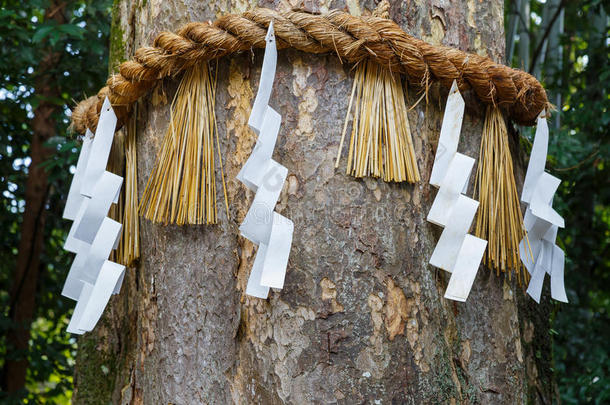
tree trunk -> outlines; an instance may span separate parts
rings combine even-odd
[[[244,291],[256,250],[237,230],[254,196],[234,178],[250,152],[256,138],[246,125],[260,73],[262,51],[220,60],[216,110],[231,209],[230,221],[219,207],[219,225],[200,227],[156,226],[142,219],[142,262],[128,272],[120,296],[115,297],[95,331],[80,339],[76,370],[75,403],[277,403],[523,403],[550,403],[552,394],[548,306],[531,304],[519,289],[481,267],[467,303],[458,303],[442,298],[449,275],[427,264],[441,230],[424,220],[435,195],[427,180],[431,170],[447,92],[433,85],[428,106],[423,103],[408,113],[423,181],[417,185],[389,184],[374,179],[356,180],[333,167],[352,83],[352,66],[342,64],[334,55],[313,55],[282,49],[270,105],[282,114],[282,125],[274,158],[290,170],[276,210],[294,221],[295,229],[285,287],[265,301],[245,296]],[[392,2],[391,17],[408,32],[433,43],[441,43],[504,60],[503,2],[447,1]],[[149,0],[145,2],[122,0],[115,10],[112,49],[122,49],[121,59],[152,40],[161,30],[175,30],[189,21],[213,20],[223,13],[243,11],[251,6],[242,2],[202,2],[194,0]],[[138,105],[138,189],[143,190],[168,124],[170,101],[178,81],[167,81]],[[470,94],[459,151],[478,158],[484,108]],[[345,7],[342,2],[304,2],[313,12]],[[352,14],[370,12],[376,3],[347,1],[347,7]],[[420,95],[412,87],[408,102],[413,105]],[[522,159],[515,159],[518,180],[522,177]],[[275,7],[279,5],[262,2],[262,6]]]
[[[16,267],[10,292],[9,317],[15,325],[7,331],[6,342],[11,354],[4,364],[1,373],[2,390],[13,393],[24,388],[28,366],[28,347],[30,336],[30,328],[35,312],[35,300],[40,269],[40,258],[43,252],[44,230],[47,211],[46,206],[49,193],[49,185],[47,171],[41,165],[53,156],[54,150],[44,145],[56,132],[56,114],[60,107],[52,101],[60,96],[59,89],[55,84],[54,71],[61,55],[49,47],[42,58],[36,70],[35,92],[39,97],[40,102],[34,110],[32,122],[32,137],[30,145],[30,163],[25,192],[25,208],[21,226]],[[67,3],[52,0],[44,14],[44,20],[53,20],[58,24],[65,23],[64,9]]]

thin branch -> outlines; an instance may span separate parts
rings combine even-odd
[[[533,54],[532,59],[532,63],[529,70],[530,75],[534,71],[538,58],[538,56],[542,50],[544,42],[545,42],[562,10],[565,6],[567,2],[566,0],[562,0],[558,5],[556,10],[544,32]]]
[[[574,170],[581,167],[583,165],[589,161],[598,154],[599,154],[599,150],[594,150],[591,154],[581,161],[574,165],[569,167],[559,168],[552,168],[552,170],[560,172],[564,172]]]

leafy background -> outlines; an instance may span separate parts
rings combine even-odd
[[[0,117],[0,190],[2,197],[0,220],[2,247],[0,254],[0,367],[3,371],[7,359],[27,358],[29,362],[25,386],[17,393],[0,392],[0,401],[19,403],[69,403],[73,385],[72,376],[77,341],[64,332],[73,304],[60,295],[64,277],[72,259],[62,248],[68,225],[61,216],[79,145],[68,129],[70,110],[75,101],[95,93],[106,79],[112,7],[112,0],[84,0],[63,2],[62,10],[66,23],[59,24],[44,15],[58,2],[50,0],[13,1],[0,0]],[[568,219],[567,227],[559,233],[558,244],[567,251],[566,282],[570,304],[554,304],[549,330],[549,339],[553,339],[553,363],[558,389],[557,400],[566,403],[610,403],[610,251],[609,127],[610,121],[608,88],[610,83],[608,21],[609,2],[597,0],[506,0],[505,17],[507,32],[507,63],[530,71],[543,81],[558,109],[552,122],[547,169],[563,181],[553,206]],[[17,351],[8,345],[6,335],[16,326],[10,315],[11,301],[9,292],[13,281],[25,203],[25,185],[31,161],[32,125],[33,112],[41,102],[49,102],[58,107],[54,110],[55,134],[45,142],[57,152],[43,164],[50,176],[45,207],[49,212],[44,229],[44,245],[39,272],[34,317],[31,323],[31,336],[27,351]],[[52,72],[60,96],[51,100],[42,98],[36,87],[42,56],[55,51],[61,55]],[[520,127],[522,146],[527,151],[531,146],[533,130]]]
[[[107,77],[109,31],[112,2],[107,0],[67,1],[62,9],[66,19],[66,24],[58,24],[52,19],[44,20],[45,12],[58,4],[44,0],[1,0],[0,19],[0,167],[0,188],[2,195],[0,222],[2,245],[0,252],[0,362],[3,374],[6,359],[26,356],[30,363],[24,389],[10,397],[4,392],[0,394],[0,399],[12,402],[57,403],[69,403],[72,389],[72,379],[76,342],[65,330],[73,305],[60,294],[66,271],[73,259],[62,248],[67,230],[68,223],[62,219],[63,205],[70,181],[70,172],[76,162],[79,143],[68,131],[70,109],[76,100],[95,93]],[[48,211],[44,232],[44,246],[39,271],[34,318],[31,325],[31,337],[26,354],[7,346],[6,333],[16,326],[10,316],[11,303],[9,293],[14,277],[22,219],[25,208],[25,184],[31,161],[32,124],[33,112],[41,102],[49,102],[57,106],[53,119],[56,124],[55,135],[45,142],[57,152],[44,164],[49,174],[49,187],[45,207]],[[51,74],[60,96],[50,101],[37,93],[36,84],[42,57],[50,52],[58,52],[60,56]]]

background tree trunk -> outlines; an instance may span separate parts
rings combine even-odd
[[[31,162],[25,188],[25,208],[21,225],[17,259],[10,294],[8,316],[15,325],[6,332],[6,343],[11,355],[4,363],[0,375],[0,384],[2,391],[13,393],[25,388],[28,365],[28,347],[32,322],[34,317],[36,306],[35,300],[39,275],[41,273],[40,258],[43,253],[44,232],[49,194],[49,186],[47,168],[41,166],[52,157],[55,150],[45,144],[56,134],[56,114],[60,107],[53,100],[60,96],[60,91],[55,82],[56,70],[61,54],[48,46],[36,69],[35,92],[39,97],[40,102],[33,111],[30,153]],[[44,20],[62,24],[66,22],[64,12],[66,2],[50,1],[44,15]]]
[[[334,55],[311,55],[291,50],[280,51],[271,105],[283,115],[282,126],[274,158],[287,167],[290,173],[276,210],[294,221],[295,231],[285,287],[281,292],[272,292],[267,301],[244,296],[245,285],[256,252],[252,244],[240,236],[237,229],[254,196],[234,179],[256,140],[246,124],[261,69],[262,51],[220,61],[216,110],[228,183],[231,221],[219,207],[220,225],[205,227],[161,227],[142,220],[142,263],[128,272],[121,294],[113,300],[95,331],[80,339],[76,370],[75,403],[292,403],[522,403],[550,403],[552,392],[548,307],[525,299],[521,290],[481,268],[467,303],[461,304],[443,299],[448,275],[427,264],[441,230],[424,220],[436,193],[428,184],[447,92],[433,85],[429,105],[422,103],[408,114],[423,181],[417,185],[387,184],[379,180],[357,180],[347,176],[333,167],[352,82],[351,65],[342,65]],[[410,33],[430,42],[454,46],[502,61],[504,56],[503,1],[392,1],[391,17]],[[213,19],[224,13],[242,11],[256,4],[222,1],[208,3],[195,0],[117,1],[112,38],[113,66],[139,46],[147,45],[161,30],[175,30],[188,21]],[[139,105],[138,134],[139,190],[143,190],[168,123],[169,105],[178,81],[166,81]],[[477,158],[484,108],[475,102],[467,108],[459,151]],[[370,12],[377,5],[373,2],[307,1],[303,4],[313,12],[346,7],[354,14]],[[258,4],[267,7],[304,6],[299,1]],[[516,157],[517,178],[522,178],[522,158]],[[417,88],[411,88],[410,104],[418,99]]]

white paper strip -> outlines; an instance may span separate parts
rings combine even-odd
[[[447,172],[450,163],[457,152],[463,117],[465,103],[458,89],[456,81],[454,81],[449,92],[443,119],[437,150],[435,155],[435,159],[430,178],[430,184],[439,187]]]
[[[95,283],[81,319],[79,329],[89,331],[93,329],[100,318],[109,300],[115,289],[118,282],[121,278],[126,267],[110,261],[105,261],[101,271]]]
[[[77,334],[82,334],[86,331],[79,329],[79,328],[83,313],[88,302],[90,296],[93,289],[93,284],[85,283],[78,298],[74,311],[67,328],[67,332]]]
[[[565,226],[564,220],[551,206],[553,197],[561,181],[557,178],[547,173],[543,172],[539,178],[531,198],[531,202],[529,206],[533,215],[538,218],[545,220],[561,228]]]
[[[88,243],[92,243],[94,238],[109,210],[111,205],[119,193],[122,184],[123,178],[110,172],[105,171],[93,189],[91,198],[88,202],[82,217],[78,223],[74,223],[77,227],[74,233],[75,238]]]
[[[89,197],[84,197],[83,201],[82,201],[78,211],[75,219],[71,227],[65,242],[64,243],[64,249],[70,252],[75,253],[82,251],[85,247],[89,246],[89,244],[80,240],[75,238],[74,234],[87,208],[89,201]]]
[[[83,279],[85,281],[93,283],[97,278],[101,268],[108,258],[116,243],[119,239],[122,226],[120,223],[109,218],[105,218],[99,230],[94,239],[82,273]]]
[[[432,185],[440,187],[427,218],[428,222],[445,227],[430,259],[430,264],[452,273],[444,296],[448,299],[463,301],[467,299],[488,242],[467,234],[479,205],[477,201],[462,195],[467,189],[469,179],[475,162],[473,158],[457,153],[457,149],[464,110],[464,102],[454,81],[449,94],[430,181]]]
[[[99,275],[96,280],[95,284],[85,283],[84,284],[68,328],[68,332],[79,334],[92,330],[99,320],[111,296],[116,289],[121,287],[119,283],[123,278],[125,267],[116,263],[109,261],[105,261]]]
[[[80,294],[84,282],[94,283],[104,263],[109,256],[114,246],[115,241],[119,239],[122,226],[121,224],[109,218],[104,218],[103,222],[92,244],[87,246],[82,251],[78,252],[73,262],[62,291],[62,295],[72,299],[76,300]]]
[[[242,235],[255,243],[263,243],[268,244],[272,227],[273,211],[281,192],[284,183],[287,176],[287,169],[276,162],[270,161],[269,169],[259,186],[252,204],[244,220],[239,229]]]
[[[269,287],[261,285],[261,279],[263,268],[263,263],[266,256],[267,245],[263,243],[259,243],[258,249],[253,265],[248,281],[246,290],[246,294],[259,298],[265,299],[268,297]]]
[[[563,302],[568,302],[564,284],[564,252],[555,243],[558,228],[565,226],[564,219],[551,207],[554,194],[560,184],[560,180],[544,171],[546,161],[549,133],[544,111],[538,117],[536,132],[522,194],[521,200],[528,204],[524,218],[524,223],[527,233],[527,241],[525,237],[519,244],[521,260],[531,276],[527,291],[527,293],[539,304],[545,275],[549,274],[551,278],[551,295],[553,299]]]
[[[456,153],[449,165],[445,177],[440,183],[440,187],[427,218],[428,221],[440,226],[445,226],[448,220],[453,214],[453,210],[462,192],[468,183],[475,160],[467,156]]]
[[[483,257],[487,245],[487,241],[471,235],[466,235],[459,252],[445,293],[445,298],[465,302],[468,296],[477,273],[479,265]]]
[[[564,277],[565,255],[563,250],[556,245],[553,245],[553,253],[550,276],[551,278],[551,294],[552,298],[558,301],[566,303],[569,301],[565,290]]]
[[[83,279],[82,274],[84,267],[91,245],[85,244],[82,251],[77,253],[73,261],[62,290],[62,295],[73,300],[78,300],[82,290],[84,282]]]
[[[279,289],[283,288],[284,281],[292,240],[294,226],[292,221],[279,214],[274,212],[273,215],[273,224],[268,249],[265,255],[263,267],[263,271],[261,277],[261,285]]]
[[[530,203],[534,191],[539,178],[544,172],[546,161],[548,146],[548,142],[549,132],[547,123],[544,110],[537,119],[537,127],[534,142],[532,148],[527,170],[524,181],[521,199],[523,202]]]
[[[270,170],[267,166],[271,163],[271,159],[281,124],[281,115],[271,108],[267,107],[259,137],[252,153],[238,174],[237,179],[253,191],[256,192],[263,179],[263,176]]]
[[[117,121],[117,118],[112,108],[110,101],[106,98],[103,104],[95,134],[91,147],[90,153],[92,158],[89,159],[82,182],[81,191],[83,195],[91,197],[93,193],[96,183],[105,171],[113,140]]]
[[[95,136],[92,141],[89,130],[84,140],[64,212],[64,217],[74,221],[64,245],[64,249],[76,253],[61,295],[78,300],[68,327],[68,332],[79,334],[92,330],[101,316],[111,295],[119,293],[125,273],[124,266],[107,260],[112,249],[118,245],[120,234],[121,224],[106,217],[111,204],[118,201],[123,178],[105,170],[114,136],[117,119],[107,97],[101,111]]]
[[[81,205],[86,197],[80,193],[82,181],[87,164],[88,164],[89,154],[92,142],[92,137],[93,135],[89,129],[87,129],[83,141],[77,163],[76,170],[71,183],[64,210],[63,215],[63,219],[75,220]]]
[[[445,227],[442,233],[430,259],[430,264],[441,269],[452,272],[458,257],[458,253],[461,251],[464,240],[478,208],[479,202],[462,195],[461,195],[452,210],[452,214]]]
[[[258,91],[251,112],[249,119],[248,124],[257,134],[261,131],[262,124],[266,109],[267,109],[273,85],[275,75],[277,60],[277,51],[274,34],[273,21],[271,21],[266,36],[266,45]]]
[[[246,289],[246,294],[261,298],[267,298],[270,287],[275,288],[283,287],[294,227],[293,222],[274,211],[288,172],[286,168],[271,159],[281,124],[281,115],[268,106],[275,74],[277,59],[277,53],[273,29],[273,22],[271,22],[266,36],[266,47],[259,87],[249,120],[250,127],[259,135],[255,147],[236,178],[257,194],[240,228],[241,234],[259,246]]]

